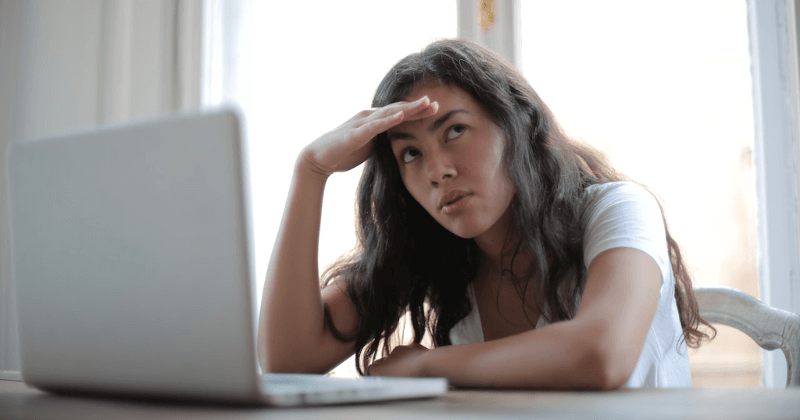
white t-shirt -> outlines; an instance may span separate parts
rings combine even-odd
[[[584,227],[584,259],[587,270],[594,257],[606,250],[621,247],[637,249],[651,256],[660,269],[662,276],[660,297],[657,310],[635,369],[625,386],[633,388],[672,387],[692,387],[686,344],[681,340],[682,334],[674,293],[674,278],[667,248],[666,237],[661,211],[655,198],[641,186],[628,182],[615,182],[590,186],[587,190],[586,207],[583,217]],[[484,341],[482,328],[473,290],[469,286],[468,291],[473,310],[451,330],[450,339],[453,344],[479,343]],[[542,328],[548,324],[540,315],[536,328]]]

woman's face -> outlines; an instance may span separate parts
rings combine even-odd
[[[458,87],[432,83],[415,87],[404,100],[412,101],[427,95],[431,102],[438,102],[438,113],[421,120],[401,123],[388,131],[392,151],[397,162],[403,182],[414,199],[440,224],[453,233],[463,238],[478,238],[484,234],[504,238],[510,216],[510,204],[514,195],[514,188],[504,171],[502,158],[505,142],[502,131],[478,102],[467,93]]]

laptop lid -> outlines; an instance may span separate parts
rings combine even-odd
[[[187,115],[11,144],[7,156],[13,276],[17,293],[22,375],[27,383],[46,390],[98,392],[239,400],[257,400],[257,375],[254,339],[252,232],[240,119],[235,111],[223,110],[203,114]]]

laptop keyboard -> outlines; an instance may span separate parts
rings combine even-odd
[[[271,393],[293,392],[297,392],[301,390],[307,392],[322,392],[332,390],[346,390],[373,389],[380,388],[383,384],[381,378],[374,377],[348,378],[337,378],[318,375],[306,374],[263,374],[261,377],[261,386]]]

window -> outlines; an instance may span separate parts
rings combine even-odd
[[[752,154],[754,134],[746,2],[714,1],[643,2],[628,0],[596,2],[520,1],[520,65],[524,74],[568,132],[605,151],[620,171],[649,187],[662,198],[670,230],[680,245],[697,286],[730,286],[758,297],[759,289],[756,255],[756,192]],[[761,349],[744,333],[720,326],[718,338],[695,353],[690,351],[695,386],[758,386],[761,382]]]

